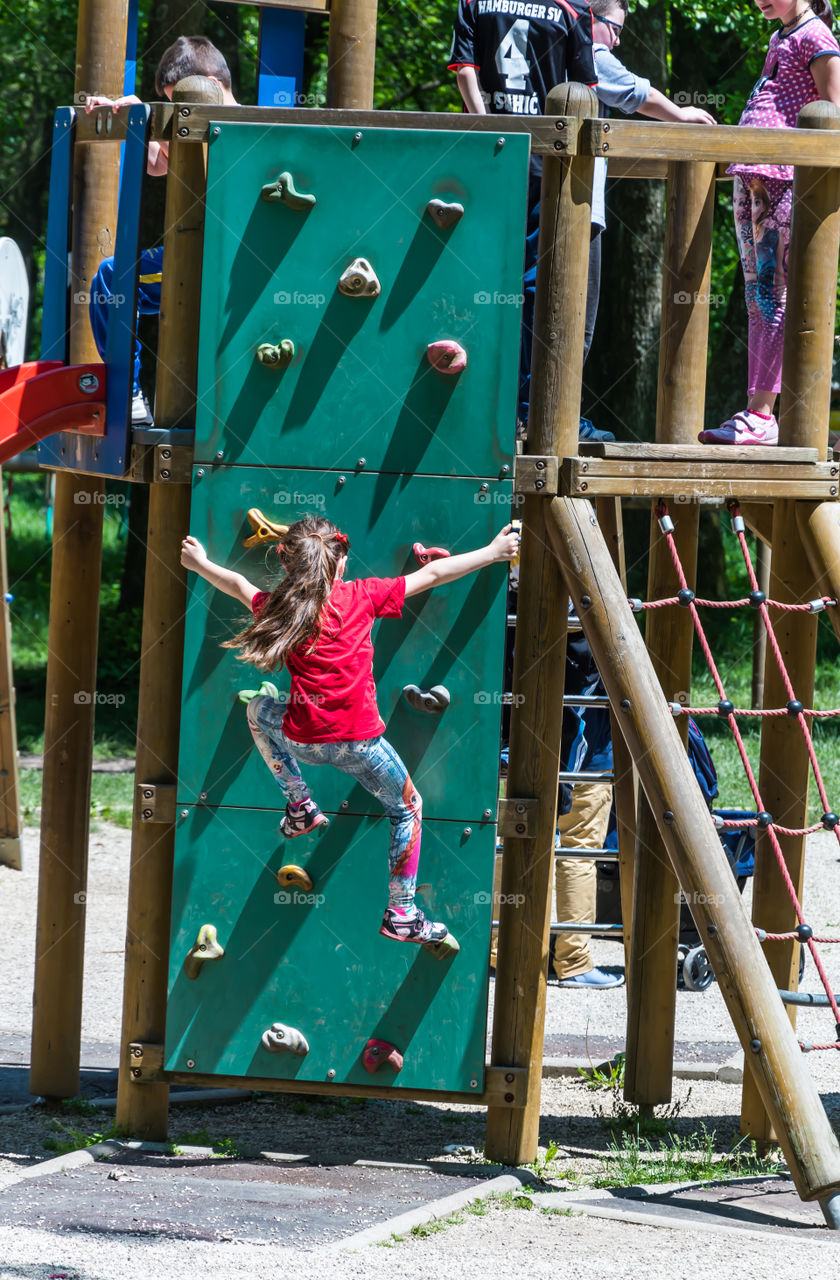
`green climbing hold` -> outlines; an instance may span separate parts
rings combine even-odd
[[[315,195],[298,192],[291,173],[284,170],[275,181],[264,185],[261,190],[261,198],[268,202],[282,202],[292,209],[305,210],[315,206],[316,200]]]
[[[280,700],[280,694],[278,688],[273,682],[267,681],[263,681],[258,689],[245,689],[238,692],[238,700],[244,704],[249,703],[255,696],[265,696],[270,697],[276,700]]]

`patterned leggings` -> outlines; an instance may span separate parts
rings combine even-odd
[[[733,193],[736,235],[744,276],[749,325],[749,359],[748,392],[752,396],[757,390],[777,393],[781,388],[782,360],[792,193],[792,182],[780,179],[735,176]]]
[[[297,805],[311,797],[297,761],[313,765],[331,764],[353,777],[372,795],[380,800],[390,821],[389,867],[389,906],[405,910],[413,907],[421,843],[422,802],[400,757],[383,737],[359,741],[316,743],[300,743],[287,738],[281,727],[286,708],[282,701],[260,694],[247,704],[247,720],[256,745],[287,800]]]

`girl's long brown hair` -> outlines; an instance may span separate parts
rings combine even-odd
[[[238,658],[266,671],[279,670],[285,663],[288,652],[299,645],[308,644],[311,653],[320,635],[323,616],[337,572],[339,561],[349,550],[349,541],[332,522],[323,517],[308,516],[291,525],[283,540],[280,554],[285,576],[265,602],[259,615],[234,637],[223,643],[223,647],[239,649]]]

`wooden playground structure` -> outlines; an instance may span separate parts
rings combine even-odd
[[[517,461],[514,490],[521,498],[523,533],[507,796],[497,814],[504,855],[491,1061],[481,1088],[465,1094],[413,1088],[407,1096],[485,1104],[488,1159],[519,1165],[536,1157],[568,602],[571,597],[610,696],[615,746],[628,985],[626,1098],[645,1108],[671,1099],[679,887],[693,896],[693,913],[747,1061],[741,1127],[759,1141],[779,1140],[802,1198],[819,1200],[829,1226],[840,1228],[840,1151],[777,989],[796,989],[799,943],[787,940],[765,955],[744,908],[667,704],[691,685],[692,626],[687,609],[650,614],[643,642],[622,583],[621,496],[666,500],[678,514],[674,536],[689,585],[696,573],[699,500],[737,501],[748,524],[771,549],[772,600],[802,604],[823,593],[840,598],[840,467],[828,454],[828,422],[840,221],[840,111],[821,102],[806,107],[796,132],[598,120],[594,94],[574,83],[552,91],[549,115],[532,119],[372,111],[376,0],[330,0],[330,106],[324,111],[219,106],[207,81],[183,82],[170,103],[151,106],[151,137],[170,142],[164,245],[165,263],[155,421],[161,431],[188,432],[195,416],[206,159],[210,130],[231,122],[357,129],[478,131],[498,137],[526,134],[544,161],[532,393],[527,446]],[[118,1123],[137,1137],[164,1138],[171,1082],[391,1096],[393,1087],[174,1072],[163,1068],[186,586],[178,555],[190,522],[192,451],[186,436],[178,443],[133,445],[124,473],[151,486],[136,767],[137,786],[130,875]],[[94,707],[74,704],[73,690],[95,688],[102,505],[75,502],[77,492],[105,485],[95,468],[57,471],[31,1091],[49,1097],[73,1097],[78,1088],[87,842]],[[779,449],[754,449],[747,458],[696,443],[704,412],[714,191],[727,162],[746,159],[796,164]],[[606,154],[616,177],[668,183],[656,444],[607,446],[579,455],[578,434],[593,161]],[[75,117],[71,294],[88,286],[97,264],[97,229],[116,222],[118,148],[132,124],[103,110]],[[121,92],[128,0],[80,0],[76,91]],[[759,783],[765,806],[785,829],[807,826],[808,754],[776,720],[764,722]],[[799,699],[813,705],[816,619],[782,615],[774,628]],[[790,898],[759,831],[753,912],[762,929],[784,933],[796,924]],[[676,595],[674,568],[653,514],[649,598]],[[79,366],[96,359],[84,306],[70,306],[70,363]],[[806,837],[779,834],[790,876],[801,895]],[[768,663],[764,706],[783,706],[788,696]]]

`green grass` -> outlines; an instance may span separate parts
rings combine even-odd
[[[119,773],[115,774],[93,773],[91,784],[91,816],[93,820],[107,821],[125,829],[131,829],[135,781],[133,773]],[[43,771],[35,769],[25,769],[20,771],[20,791],[22,817],[34,826],[40,819],[40,809]]]
[[[777,1174],[781,1168],[777,1157],[758,1155],[754,1142],[741,1139],[732,1147],[722,1152],[717,1151],[716,1132],[701,1125],[700,1132],[684,1137],[673,1135],[655,1145],[638,1133],[621,1135],[620,1141],[613,1138],[608,1147],[608,1156],[599,1172],[590,1182],[595,1187],[623,1187],[635,1185],[693,1181],[709,1181],[728,1178]]]

